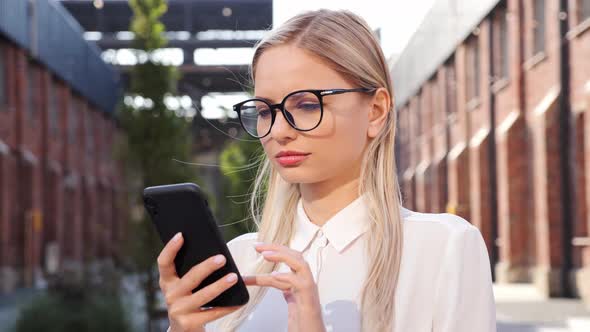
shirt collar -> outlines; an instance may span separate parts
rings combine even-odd
[[[304,210],[301,197],[297,204],[295,220],[295,233],[292,239],[290,246],[297,251],[304,251],[309,245],[320,228],[328,240],[338,252],[342,252],[345,248],[362,234],[367,231],[369,224],[369,218],[366,200],[367,194],[363,194],[355,200],[338,212],[321,227],[312,223],[306,214]],[[402,218],[409,215],[410,211],[400,206]]]

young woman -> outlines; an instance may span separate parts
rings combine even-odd
[[[261,141],[265,155],[252,195],[252,213],[259,231],[240,236],[229,242],[228,246],[249,288],[251,300],[243,307],[200,310],[201,306],[234,284],[238,276],[230,275],[195,293],[190,293],[206,276],[226,262],[224,257],[214,257],[196,266],[181,279],[174,270],[173,259],[183,243],[181,233],[167,244],[158,258],[161,288],[167,301],[171,332],[198,331],[301,331],[486,332],[495,331],[495,311],[489,258],[480,231],[456,215],[419,213],[402,207],[394,153],[396,115],[393,106],[393,89],[386,61],[378,42],[366,22],[348,11],[321,10],[296,16],[271,33],[257,47],[252,64],[255,97],[234,106],[246,131]]]

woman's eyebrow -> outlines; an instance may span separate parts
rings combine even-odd
[[[258,96],[254,96],[255,99],[260,99],[272,104],[273,102],[272,100],[267,98]]]

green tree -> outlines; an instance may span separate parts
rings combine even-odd
[[[156,265],[156,259],[163,246],[160,239],[151,222],[143,209],[141,194],[144,187],[163,184],[196,181],[193,170],[173,160],[190,160],[191,145],[190,123],[187,118],[166,106],[165,97],[175,94],[179,76],[174,67],[155,62],[153,58],[154,51],[164,47],[166,43],[164,36],[165,26],[159,21],[168,8],[164,0],[130,0],[129,4],[134,14],[130,27],[134,35],[134,48],[147,55],[147,60],[134,66],[130,74],[129,90],[125,100],[144,100],[142,105],[127,102],[121,105],[118,112],[118,118],[126,133],[125,141],[119,145],[118,156],[126,164],[131,200],[134,204],[131,215],[126,249],[129,254],[128,266],[145,277],[144,290],[149,329],[151,330],[151,321],[158,314],[156,301],[158,273]]]
[[[224,237],[229,240],[241,234],[252,231],[254,227],[249,211],[250,195],[253,184],[263,151],[259,141],[244,136],[240,139],[229,142],[220,154],[220,162],[221,170],[224,175],[223,184],[223,190],[225,195],[231,203],[224,206],[223,213],[224,224],[229,225],[223,228]]]

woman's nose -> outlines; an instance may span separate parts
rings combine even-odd
[[[283,113],[278,111],[276,114],[275,121],[271,129],[271,135],[273,138],[278,140],[288,138],[292,138],[296,136],[297,130],[291,126],[283,114]],[[295,123],[292,114],[286,111],[285,112],[287,117],[291,123]]]

